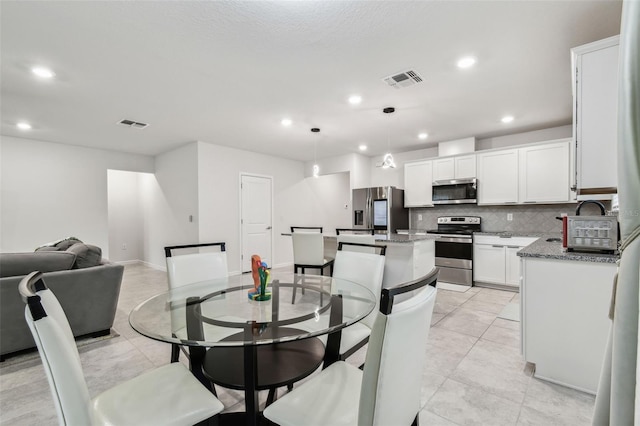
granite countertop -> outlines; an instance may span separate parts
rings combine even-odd
[[[482,232],[474,232],[474,235],[499,236],[503,238],[514,237],[521,237],[544,238],[561,238],[563,234],[559,233],[552,233],[530,232],[506,231],[484,231]]]
[[[615,263],[619,258],[619,254],[610,254],[583,252],[568,252],[563,249],[561,242],[549,242],[544,238],[539,238],[538,240],[518,252],[517,255],[521,257],[541,258],[574,261],[580,261],[604,263]]]

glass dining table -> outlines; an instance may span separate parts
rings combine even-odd
[[[351,281],[324,276],[302,275],[284,272],[271,272],[272,281],[266,289],[272,294],[270,300],[257,301],[247,297],[253,286],[251,274],[239,275],[182,286],[154,296],[135,307],[130,314],[129,321],[135,331],[152,339],[188,347],[191,372],[208,388],[212,389],[212,382],[226,387],[245,390],[245,403],[244,424],[257,425],[260,418],[258,390],[270,389],[269,399],[276,387],[288,386],[312,373],[323,363],[325,367],[339,359],[340,330],[359,321],[371,313],[376,303],[376,296],[368,288]]]

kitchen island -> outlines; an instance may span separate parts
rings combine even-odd
[[[521,323],[522,351],[526,361],[535,364],[535,377],[590,393],[595,395],[611,322],[608,317],[613,283],[618,256],[608,254],[568,252],[564,251],[560,242],[540,238],[517,253],[521,260]]]
[[[430,272],[435,266],[435,237],[428,235],[408,235],[407,234],[380,234],[375,236],[376,244],[386,245],[385,264],[383,280],[383,288],[387,288],[422,277]],[[325,249],[325,256],[334,258],[337,250],[337,236],[325,235],[324,239]]]

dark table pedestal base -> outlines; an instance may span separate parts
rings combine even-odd
[[[315,371],[322,364],[325,348],[321,341],[317,337],[295,341],[257,346],[257,383],[256,390],[265,390],[290,385],[306,377]],[[244,371],[244,347],[213,347],[207,351],[203,364],[203,369],[206,377],[214,383],[227,388],[242,390],[245,384]],[[295,335],[301,334],[299,330],[284,327],[276,329],[278,336]],[[243,332],[224,339],[227,340],[243,340]],[[263,337],[268,337],[269,330],[265,330]]]

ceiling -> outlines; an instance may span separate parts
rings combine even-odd
[[[426,148],[443,141],[472,136],[484,138],[563,125],[571,122],[570,48],[620,33],[621,1],[306,1],[221,2],[169,1],[165,2],[31,1],[1,1],[1,134],[5,135],[151,155],[155,155],[196,140],[305,161],[314,160],[314,144],[319,158],[358,152],[358,144],[368,144],[366,155],[382,155],[390,144],[393,153]],[[408,69],[416,70],[425,81],[402,89],[389,88],[381,79]],[[54,78],[44,82],[29,71],[35,65],[47,65],[57,74]],[[456,62],[464,54],[477,57],[477,65],[467,70],[457,68]],[[150,124],[143,130],[115,124],[124,118]],[[26,132],[15,127],[17,121],[26,120],[34,127]],[[351,105],[346,101],[351,94],[362,95],[361,105]],[[506,125],[499,119],[508,113],[516,119]],[[395,114],[384,115],[383,107],[395,106]],[[280,124],[285,116],[294,122],[287,128]],[[417,138],[420,131],[430,134],[426,142]],[[310,133],[310,127],[320,127],[320,134]]]

